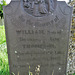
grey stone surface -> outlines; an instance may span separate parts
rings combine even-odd
[[[35,16],[30,13],[28,13],[25,9],[23,5],[23,1],[12,1],[10,4],[5,7],[4,8],[4,16],[5,22],[6,34],[7,42],[8,54],[10,70],[10,75],[13,73],[16,75],[26,75],[30,73],[30,74],[37,75],[66,75],[67,62],[68,44],[69,40],[69,36],[71,20],[72,8],[69,6],[64,2],[57,2],[57,5],[53,12],[50,12],[48,11],[47,15],[40,16]]]
[[[13,1],[22,1],[20,0],[10,0]]]

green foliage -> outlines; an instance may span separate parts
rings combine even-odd
[[[4,26],[0,26],[0,45],[6,42],[5,31],[5,30]]]
[[[1,20],[3,17],[3,6],[7,5],[5,0],[2,0],[0,6],[0,14]]]
[[[4,26],[0,26],[0,75],[9,75],[9,71],[8,60],[7,49],[6,45],[5,32]]]
[[[75,73],[73,74],[71,75],[75,75]]]

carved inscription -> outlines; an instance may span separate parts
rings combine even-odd
[[[46,21],[40,20],[42,21],[38,20],[34,21],[29,18],[25,19],[24,18],[21,14],[17,19],[18,21],[18,19],[22,22],[21,26],[20,23],[17,29],[15,29],[15,32],[16,38],[18,45],[15,46],[15,51],[16,63],[19,63],[15,65],[15,63],[12,64],[12,67],[17,68],[18,68],[18,66],[22,69],[28,68],[30,66],[33,73],[34,73],[35,68],[38,64],[39,65],[41,66],[41,70],[42,70],[41,72],[43,73],[42,71],[44,71],[45,74],[46,72],[46,75],[48,75],[47,73],[48,69],[46,69],[46,71],[43,69],[47,67],[48,68],[52,67],[51,68],[51,71],[55,68],[53,67],[57,67],[57,68],[61,67],[63,70],[65,65],[66,60],[64,58],[62,62],[62,56],[66,57],[65,51],[64,50],[65,45],[67,44],[62,41],[64,41],[63,37],[64,38],[65,37],[61,36],[66,34],[66,32],[63,32],[66,25],[66,21],[63,16],[61,19],[58,15],[54,15],[53,19],[47,20]],[[63,43],[61,45],[61,42],[63,42]],[[25,24],[24,22],[25,20]],[[27,70],[26,72],[28,72]],[[51,72],[49,73],[51,74]],[[24,64],[21,64],[22,63]]]
[[[60,29],[56,31],[56,30],[43,29],[39,29],[39,27],[33,29],[33,27],[30,29],[17,29],[16,32],[18,39],[17,37],[17,41],[21,43],[20,46],[21,49],[24,49],[20,51],[17,51],[16,56],[19,56],[19,58],[17,58],[17,62],[20,62],[18,63],[23,62],[34,62],[34,64],[39,64],[39,61],[41,61],[40,65],[42,65],[44,67],[50,65],[47,63],[44,64],[42,61],[46,61],[49,62],[54,61],[58,61],[55,63],[51,63],[51,65],[50,63],[51,67],[61,65],[59,66],[64,65],[66,65],[62,62],[59,62],[63,59],[62,58],[58,56],[63,55],[64,55],[64,52],[56,49],[58,48],[56,42],[60,42],[59,43],[61,42],[61,38],[60,37],[62,34],[62,30]],[[53,22],[51,21],[45,24],[47,25],[54,22],[55,21],[56,23],[59,19],[56,17]],[[28,21],[28,23],[26,22],[29,26],[30,23],[32,24],[34,23],[32,23]],[[23,67],[27,65],[27,64],[25,65],[20,65],[21,67],[24,66]],[[27,57],[29,58],[23,58],[24,56]],[[34,65],[32,64],[28,63],[32,66]],[[16,65],[13,66],[17,67]],[[37,24],[39,24],[38,21]],[[55,35],[59,35],[60,36],[58,36]],[[31,57],[31,58],[28,57],[32,56]],[[53,36],[57,36],[56,37],[55,37]]]
[[[37,27],[42,26],[40,27],[45,26],[52,26],[59,21],[59,18],[56,14],[54,18],[55,19],[53,19],[50,21],[41,23],[39,22],[35,22],[35,23],[30,20],[31,19],[26,20],[26,25],[37,26]],[[61,18],[60,22],[62,20]]]

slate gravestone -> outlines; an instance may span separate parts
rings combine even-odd
[[[68,6],[65,2],[58,2],[55,0],[20,0],[12,0],[10,4],[4,7],[4,15],[5,21],[6,35],[7,41],[8,55],[9,61],[10,75],[66,75],[67,60],[68,48],[69,36],[71,20],[72,11],[72,7]]]

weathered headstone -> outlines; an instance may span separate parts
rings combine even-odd
[[[58,2],[55,0],[20,0],[12,0],[12,2],[8,5],[4,7],[4,15],[5,21],[6,35],[7,41],[8,55],[9,59],[10,75],[14,75],[12,74],[19,75],[66,75],[67,59],[68,48],[69,36],[71,20],[72,11],[72,7],[68,6],[65,2]]]

